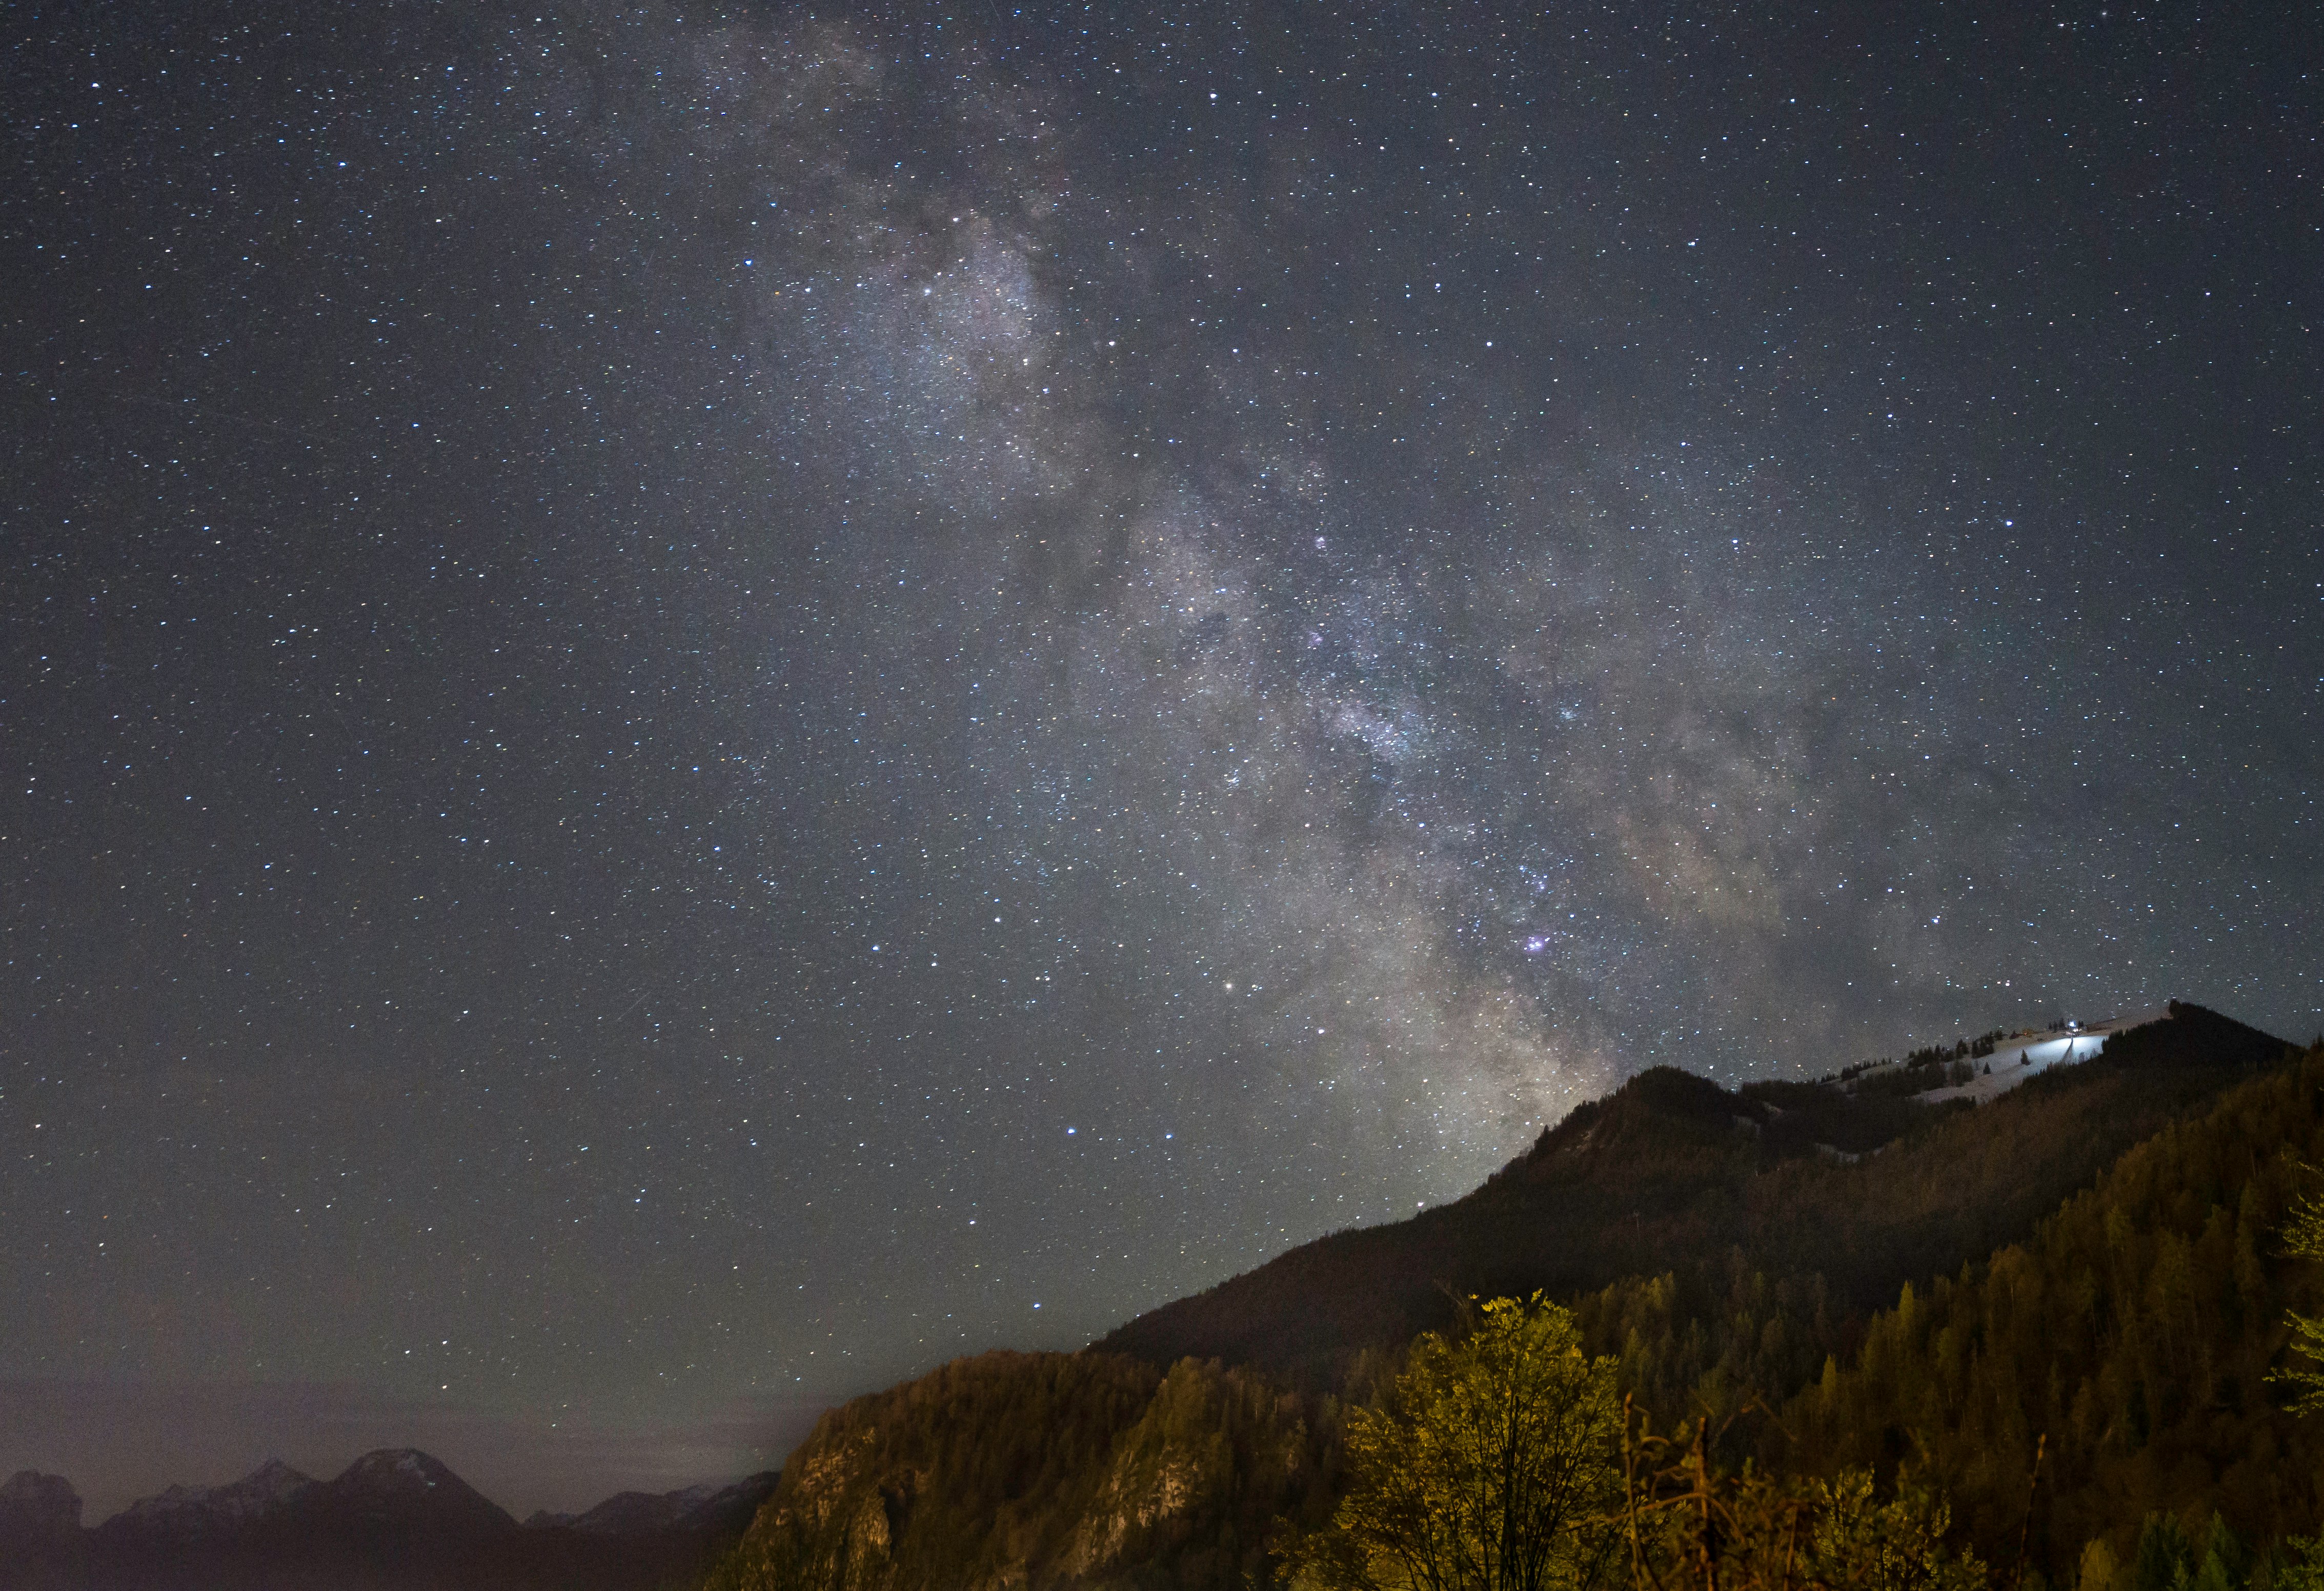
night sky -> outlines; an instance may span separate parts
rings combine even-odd
[[[1307,1238],[1461,1194],[1575,1103],[1660,1062],[1721,1078],[1804,1073],[1990,1028],[2197,1000],[2290,1037],[2323,1027],[2324,193],[2315,14],[2306,7],[1245,5],[798,8],[148,1],[7,12],[0,836],[0,1462],[68,1472],[101,1516],[136,1493],[415,1440],[521,1510],[775,1464],[813,1409],[991,1345],[1065,1347]]]

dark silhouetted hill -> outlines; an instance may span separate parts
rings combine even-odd
[[[776,1472],[765,1472],[724,1488],[706,1485],[665,1494],[623,1491],[576,1515],[536,1514],[525,1522],[527,1529],[563,1529],[585,1536],[626,1536],[675,1531],[739,1533],[774,1486]]]
[[[1810,1375],[1855,1318],[1891,1299],[1903,1281],[1941,1274],[2030,1233],[2034,1223],[2130,1147],[2259,1067],[2282,1059],[2285,1043],[2200,1006],[2174,1004],[2167,1019],[2114,1036],[2098,1059],[2052,1068],[1982,1107],[1855,1093],[1835,1083],[1760,1083],[1735,1092],[1673,1068],[1650,1069],[1544,1132],[1529,1152],[1466,1198],[1391,1226],[1343,1231],[1294,1250],[1248,1273],[1137,1318],[1095,1345],[1164,1365],[1186,1356],[1253,1367],[1307,1391],[1342,1388],[1366,1355],[1449,1322],[1454,1297],[1545,1291],[1569,1300],[1634,1277],[1670,1273],[1707,1309],[1717,1309],[1736,1267],[1816,1294],[1829,1338],[1803,1355]]]
[[[67,1478],[28,1469],[17,1472],[0,1486],[0,1586],[14,1591],[76,1591],[86,1583],[86,1537],[81,1526],[82,1502]]]

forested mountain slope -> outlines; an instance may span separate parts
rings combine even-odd
[[[2169,1021],[2115,1039],[2103,1059],[2061,1069],[1975,1111],[1775,1089],[1731,1094],[1679,1073],[1654,1073],[1576,1115],[1471,1198],[1397,1227],[1328,1239],[1161,1316],[1212,1326],[1242,1364],[1194,1340],[1166,1373],[1155,1316],[1107,1340],[1141,1339],[1142,1354],[983,1355],[831,1412],[791,1458],[776,1494],[709,1582],[714,1591],[1204,1587],[1271,1584],[1270,1534],[1326,1519],[1340,1489],[1343,1405],[1321,1383],[1351,1377],[1359,1395],[1416,1330],[1443,1323],[1437,1281],[1478,1295],[1561,1290],[1657,1424],[1810,1390],[1780,1423],[1745,1419],[1733,1439],[1782,1470],[1870,1462],[1893,1480],[1901,1463],[1960,1492],[1964,1522],[1988,1563],[2012,1561],[2031,1433],[2056,1429],[2058,1494],[2041,1518],[2038,1560],[2053,1571],[2094,1535],[2132,1533],[2152,1501],[2187,1508],[2278,1459],[2308,1468],[2234,1522],[2259,1538],[2316,1525],[2317,1433],[2295,1430],[2269,1404],[2259,1374],[2282,1341],[2281,1309],[2315,1286],[2264,1247],[2291,1183],[2282,1150],[2316,1149],[2324,1050],[2306,1056],[2213,1013],[2181,1005]],[[2033,1351],[1977,1336],[1993,1309],[1985,1259],[2011,1239],[2061,1244],[2048,1307],[2083,1309],[2096,1347],[2061,1335],[2058,1386],[2038,1374],[2009,1414],[2007,1356]],[[1888,1147],[1849,1164],[1815,1148],[1843,1133]],[[2098,1281],[2085,1253],[2093,1218],[2118,1278]],[[2024,1265],[2006,1250],[1988,1268],[2016,1298]],[[2204,1367],[2174,1392],[2172,1356]],[[1611,1277],[1576,1298],[1571,1277]],[[2242,1288],[2231,1315],[2211,1296]],[[2147,1298],[2173,1300],[2147,1323]]]
[[[1217,1287],[1139,1317],[1096,1345],[1166,1365],[1186,1355],[1256,1367],[1305,1390],[1339,1389],[1365,1350],[1389,1347],[1448,1322],[1453,1297],[1546,1291],[1568,1299],[1642,1274],[1673,1273],[1675,1307],[1720,1311],[1738,1272],[1786,1293],[1794,1315],[1821,1316],[1826,1325],[1790,1357],[1789,1374],[1813,1375],[1849,1318],[1892,1300],[1900,1282],[1947,1272],[2032,1231],[2034,1223],[2132,1145],[2286,1052],[2283,1042],[2199,1006],[2174,1004],[2169,1019],[2112,1038],[2098,1059],[2048,1072],[1989,1105],[1935,1106],[1821,1084],[1763,1084],[1733,1092],[1674,1068],[1655,1068],[1545,1132],[1531,1152],[1465,1198],[1394,1225],[1342,1232],[1301,1247]]]
[[[1314,1523],[1331,1499],[1336,1418],[1327,1406],[1319,1425],[1302,1401],[1248,1374],[1185,1361],[1166,1374],[1124,1355],[992,1353],[951,1364],[921,1379],[829,1412],[787,1465],[782,1481],[740,1545],[711,1577],[706,1591],[756,1591],[813,1586],[818,1591],[948,1591],[1125,1582],[1154,1586],[1237,1586],[1268,1582],[1269,1527],[1286,1513]]]
[[[2032,1495],[2032,1560],[2053,1584],[2070,1582],[2091,1540],[2104,1540],[2111,1562],[2130,1564],[2142,1520],[2169,1511],[2197,1525],[2216,1512],[2248,1542],[2264,1544],[2324,1523],[2324,1418],[2293,1419],[2269,1374],[2285,1364],[2286,1309],[2324,1313],[2324,1265],[2284,1256],[2279,1235],[2296,1198],[2324,1192],[2310,1167],[2324,1161],[2324,1047],[2234,1091],[2202,1118],[2173,1125],[2128,1152],[2092,1189],[2075,1195],[2030,1237],[1924,1289],[1909,1288],[1872,1322],[1851,1364],[1835,1364],[1784,1412],[1789,1438],[1770,1433],[1768,1458],[1827,1473],[1847,1464],[1904,1466],[1951,1495],[1959,1519],[1990,1561],[2009,1561]],[[2047,1437],[2040,1488],[2029,1486],[2036,1444]]]

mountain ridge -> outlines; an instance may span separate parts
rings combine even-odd
[[[221,1487],[171,1487],[85,1531],[69,1483],[27,1471],[0,1485],[0,1591],[651,1591],[706,1574],[709,1591],[772,1591],[807,1576],[836,1591],[911,1591],[928,1584],[1027,1588],[1118,1582],[1194,1587],[1268,1580],[1269,1532],[1321,1522],[1335,1497],[1346,1401],[1364,1397],[1412,1334],[1449,1323],[1461,1296],[1543,1290],[1572,1302],[1591,1351],[1620,1355],[1626,1381],[1650,1411],[1732,1409],[1753,1396],[1780,1401],[1834,1374],[1917,1284],[1939,1292],[2085,1193],[2126,1156],[2285,1071],[2288,1045],[2203,1007],[2174,1003],[2162,1020],[2109,1034],[2097,1055],[2049,1068],[1985,1103],[1923,1100],[1897,1085],[1958,1087],[1971,1045],[1816,1082],[1758,1082],[1733,1089],[1674,1068],[1655,1068],[1568,1115],[1467,1196],[1390,1226],[1332,1235],[1130,1322],[1075,1355],[988,1353],[833,1410],[777,1474],[714,1491],[617,1494],[582,1513],[515,1521],[424,1452],[381,1448],[323,1482],[274,1461]],[[2324,1078],[2324,1052],[2300,1063]]]
[[[1658,1430],[1692,1416],[1719,1428],[1718,1463],[1740,1464],[1781,1423],[1727,1418],[1824,1388],[1816,1409],[1877,1403],[1883,1383],[1849,1370],[1868,1339],[1895,1339],[1916,1299],[1963,1296],[1986,1263],[2123,1182],[2119,1166],[2171,1161],[2197,1142],[2233,1162],[2291,1088],[2324,1100],[2324,1045],[2306,1052],[2200,1006],[2175,1004],[2163,1020],[2109,1036],[2098,1056],[2048,1068],[1987,1103],[1928,1106],[1895,1096],[1896,1081],[1950,1087],[1976,1044],[1854,1078],[1728,1089],[1677,1071],[1649,1073],[1556,1124],[1469,1197],[1397,1223],[1306,1244],[1203,1296],[1130,1352],[1127,1327],[1074,1354],[985,1353],[831,1411],[788,1460],[784,1478],[704,1591],[1062,1591],[1084,1586],[1250,1587],[1277,1584],[1268,1541],[1330,1518],[1346,1461],[1347,1411],[1377,1390],[1412,1330],[1450,1323],[1458,1291],[1522,1294],[1540,1286],[1572,1305],[1589,1352],[1617,1357],[1624,1390]],[[2286,1305],[2307,1307],[2298,1268],[2236,1241],[2246,1366]],[[2015,1550],[2025,1492],[2005,1476],[1941,1480],[1966,1489],[1968,1539],[1994,1565]],[[2070,1569],[2084,1531],[2103,1525],[2122,1561],[2143,1515],[2096,1518],[2105,1500],[2086,1488],[2034,1540],[2042,1576]],[[1566,1280],[1526,1269],[1542,1250],[1493,1245],[1547,1215],[1557,1219]],[[1916,1450],[1909,1427],[1860,1431],[1884,1487]],[[2313,1531],[2317,1497],[2293,1495],[2238,1528]],[[1368,1316],[1369,1337],[1339,1333],[1332,1289],[1344,1286]],[[2182,1510],[2206,1507],[2202,1488],[2156,1483],[2142,1494]],[[2136,1398],[2117,1393],[2095,1440],[2135,1426]],[[2160,1591],[2172,1582],[2098,1577],[2077,1591]],[[1835,1158],[1834,1125],[1877,1139],[1850,1159]],[[2215,1236],[2219,1218],[2198,1207],[2172,1217]],[[2229,1231],[2264,1231],[2271,1207],[2252,1206]],[[1415,1249],[1431,1264],[1417,1281],[1395,1264]],[[2182,1188],[2211,1187],[2214,1171],[2188,1164]]]
[[[25,1469],[0,1485],[0,1591],[203,1591],[222,1583],[254,1591],[479,1591],[505,1587],[512,1591],[650,1591],[696,1575],[744,1528],[778,1478],[776,1471],[666,1494],[621,1493],[575,1516],[540,1516],[522,1525],[432,1455],[408,1447],[366,1452],[328,1480],[318,1480],[273,1457],[238,1480],[216,1485],[175,1485],[136,1500],[93,1527],[81,1526],[82,1503],[67,1478]]]
[[[1679,1269],[1720,1263],[1732,1249],[1769,1272],[1821,1272],[1848,1311],[1877,1307],[1902,1277],[1943,1272],[2030,1230],[2034,1220],[2176,1113],[2289,1050],[2285,1042],[2201,1006],[2174,1001],[2163,1020],[2110,1036],[2097,1057],[2049,1069],[1987,1104],[1923,1104],[1828,1081],[1748,1083],[1735,1090],[1674,1068],[1653,1068],[1543,1131],[1533,1146],[1464,1197],[1390,1225],[1344,1230],[1296,1247],[1237,1277],[1140,1315],[1091,1345],[1165,1365],[1186,1356],[1259,1368],[1310,1392],[1340,1388],[1364,1356],[1450,1321],[1457,1297],[1545,1290],[1558,1297],[1586,1293],[1638,1272],[1641,1254],[1664,1254]],[[1935,1186],[1951,1167],[1968,1167],[1985,1199],[1968,1218]],[[2010,1164],[1995,1164],[1995,1140],[2011,1143]]]

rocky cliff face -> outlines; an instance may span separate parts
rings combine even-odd
[[[1101,1576],[1127,1564],[1169,1557],[1183,1548],[1245,1486],[1296,1486],[1305,1464],[1306,1431],[1295,1403],[1247,1396],[1252,1386],[1188,1359],[1173,1367],[1137,1423],[1118,1442],[1105,1477],[1090,1501],[1064,1561],[1073,1577]]]
[[[809,1584],[842,1591],[915,1591],[936,1585],[968,1591],[1021,1591],[1162,1577],[1157,1583],[1240,1583],[1264,1576],[1268,1539],[1277,1520],[1321,1506],[1328,1438],[1319,1435],[1305,1401],[1246,1374],[1189,1360],[1163,1374],[1114,1355],[992,1354],[948,1365],[920,1381],[834,1411],[793,1457],[783,1483],[709,1583],[714,1591],[770,1591]]]

